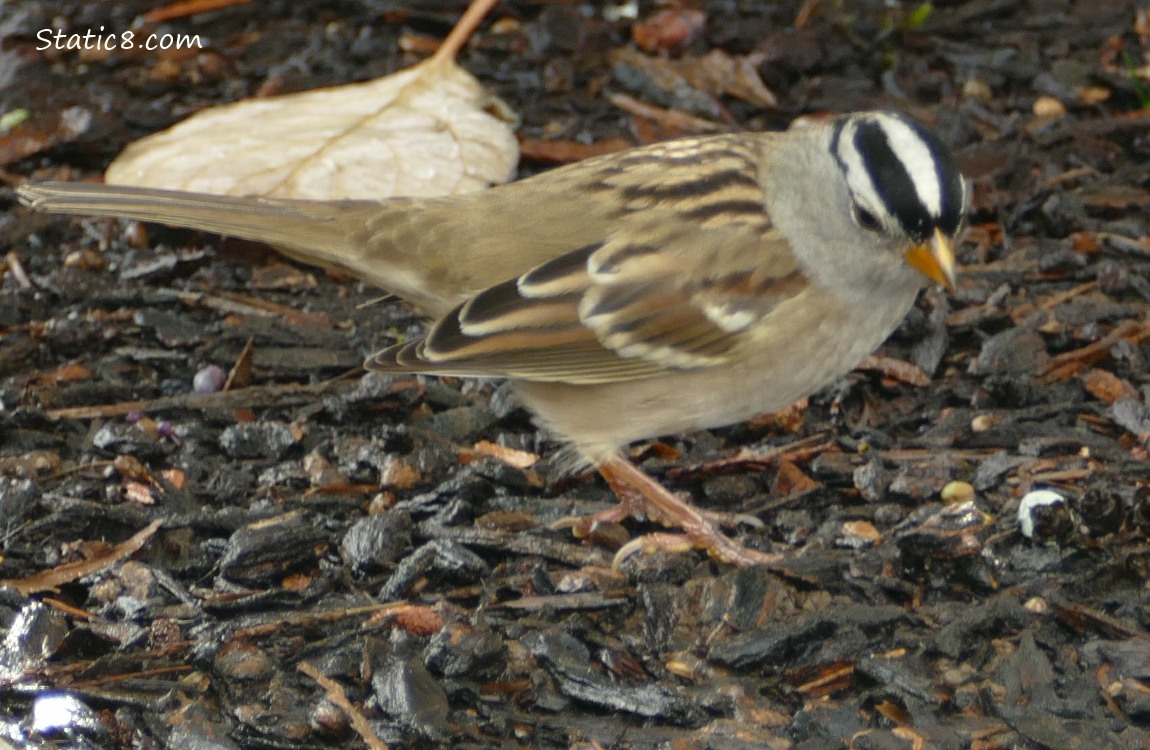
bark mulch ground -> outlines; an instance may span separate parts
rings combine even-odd
[[[765,526],[737,532],[747,543],[787,553],[783,570],[735,569],[692,553],[642,555],[611,571],[611,551],[547,528],[558,517],[607,507],[612,496],[597,477],[562,478],[554,467],[559,448],[498,383],[364,376],[362,357],[421,325],[410,311],[355,281],[288,264],[267,248],[158,226],[32,214],[16,206],[12,189],[26,179],[93,179],[126,144],[210,104],[376,77],[409,64],[456,20],[461,1],[257,2],[163,21],[157,31],[201,34],[203,49],[182,52],[37,50],[39,30],[128,29],[150,2],[0,1],[0,264],[0,624],[0,746],[259,748],[388,747],[659,748],[1150,748],[1150,415],[1146,361],[1150,360],[1150,12],[1127,1],[745,2],[703,0],[689,7],[517,0],[502,3],[459,60],[522,116],[523,175],[589,152],[709,128],[779,129],[799,114],[897,106],[931,123],[954,148],[975,192],[957,293],[928,292],[876,359],[785,414],[635,447],[643,468],[706,507],[754,514]],[[776,108],[656,74],[660,57],[691,66],[715,50],[745,63],[779,99]],[[240,361],[247,386],[203,394],[194,388]],[[1021,499],[1036,488],[1058,493],[1030,514],[1031,536],[1020,533]],[[491,445],[540,456],[526,467]]]

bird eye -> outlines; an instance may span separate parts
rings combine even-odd
[[[881,229],[881,224],[877,217],[870,211],[855,204],[854,209],[854,216],[855,220],[860,227],[867,231],[876,232]]]

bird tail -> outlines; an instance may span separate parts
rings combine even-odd
[[[189,228],[271,244],[294,258],[322,266],[340,268],[362,273],[357,262],[362,255],[362,237],[357,235],[373,213],[380,210],[379,202],[289,200],[226,196],[92,183],[43,182],[17,188],[17,196],[23,205],[46,212],[135,219]]]

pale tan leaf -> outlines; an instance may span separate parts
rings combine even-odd
[[[437,56],[391,75],[370,81],[275,97],[252,99],[203,111],[172,127],[131,144],[108,168],[105,179],[110,183],[221,194],[327,200],[346,198],[382,199],[394,196],[446,195],[480,189],[511,179],[519,157],[510,110],[449,57]]]

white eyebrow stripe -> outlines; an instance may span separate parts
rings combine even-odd
[[[942,196],[935,155],[914,129],[902,120],[892,117],[882,117],[877,119],[877,123],[886,135],[891,148],[900,159],[908,173],[921,203],[931,216],[938,217],[942,215]]]
[[[853,122],[845,125],[841,133],[837,151],[837,156],[845,170],[845,175],[851,192],[855,197],[866,196],[874,200],[867,201],[866,209],[873,211],[880,211],[884,217],[884,222],[890,216],[884,203],[878,193],[870,173],[855,143],[857,128]]]

